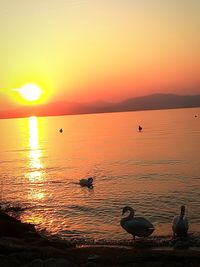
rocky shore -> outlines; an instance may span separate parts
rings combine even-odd
[[[57,237],[52,236],[48,237],[36,231],[34,225],[23,223],[19,220],[9,215],[10,210],[0,210],[0,267],[73,267],[77,266],[92,267],[114,266],[118,267],[125,266],[144,267],[177,266],[188,266],[195,267],[200,266],[200,237],[197,235],[192,235],[184,239],[173,240],[169,237],[151,238],[145,241],[143,240],[136,241],[134,244],[131,240],[123,241],[105,241],[91,242],[87,243],[82,241],[63,240]]]

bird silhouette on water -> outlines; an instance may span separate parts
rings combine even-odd
[[[138,129],[140,133],[142,131],[142,127],[139,125]]]
[[[129,212],[129,214],[128,216],[121,219],[120,224],[122,228],[133,236],[133,240],[135,240],[135,237],[147,237],[151,235],[155,229],[152,223],[146,219],[142,217],[135,217],[135,212],[131,207],[127,206],[125,206],[122,211],[122,215],[123,215],[127,212]]]
[[[59,131],[61,134],[63,131],[63,129],[61,127]]]
[[[84,186],[92,188],[93,186],[93,179],[94,181],[93,177],[89,177],[88,179],[81,179],[79,183],[80,183],[81,186]]]

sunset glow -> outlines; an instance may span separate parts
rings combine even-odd
[[[200,93],[200,77],[199,73],[200,63],[200,36],[199,32],[200,18],[200,1],[196,0],[186,1],[177,0],[173,1],[151,1],[147,0],[125,1],[61,1],[45,0],[41,2],[37,1],[25,1],[10,0],[3,1],[0,13],[0,27],[2,40],[0,53],[1,61],[0,67],[1,79],[1,91],[0,110],[20,107],[21,104],[55,104],[58,108],[61,102],[74,102],[83,103],[95,101],[119,101],[132,97],[136,97],[156,93],[172,93],[182,95]],[[33,94],[26,89],[20,89],[20,93],[24,101],[20,101],[17,97],[13,96],[12,88],[19,88],[30,81],[41,87],[44,92],[40,97],[34,88]]]
[[[90,266],[148,266],[163,266],[186,267],[187,263],[196,267],[200,254],[200,207],[199,203],[200,177],[200,0],[0,0],[0,31],[1,35],[0,58],[0,119],[1,139],[0,164],[0,266],[35,266]]]

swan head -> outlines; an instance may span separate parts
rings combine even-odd
[[[131,211],[129,212],[133,213],[133,216],[135,211],[131,208],[132,207],[126,206],[122,209],[122,214],[123,216],[126,212]]]
[[[93,178],[91,177],[89,178],[88,179],[88,183],[91,184],[93,183]]]

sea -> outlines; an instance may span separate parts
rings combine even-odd
[[[181,205],[185,205],[189,224],[189,233],[200,232],[200,108],[190,108],[188,109],[178,109],[96,114],[59,116],[51,117],[34,117],[0,120],[0,203],[2,207],[10,205],[25,207],[26,209],[17,215],[24,222],[32,223],[40,230],[44,230],[53,235],[57,235],[65,239],[106,240],[118,240],[133,238],[120,227],[123,206],[129,206],[133,208],[136,216],[143,216],[153,223],[155,227],[154,236],[168,235],[172,234],[171,226],[173,217],[179,214]],[[80,179],[91,177],[95,177],[93,188],[83,187],[79,184]],[[137,130],[140,124],[142,131]]]

